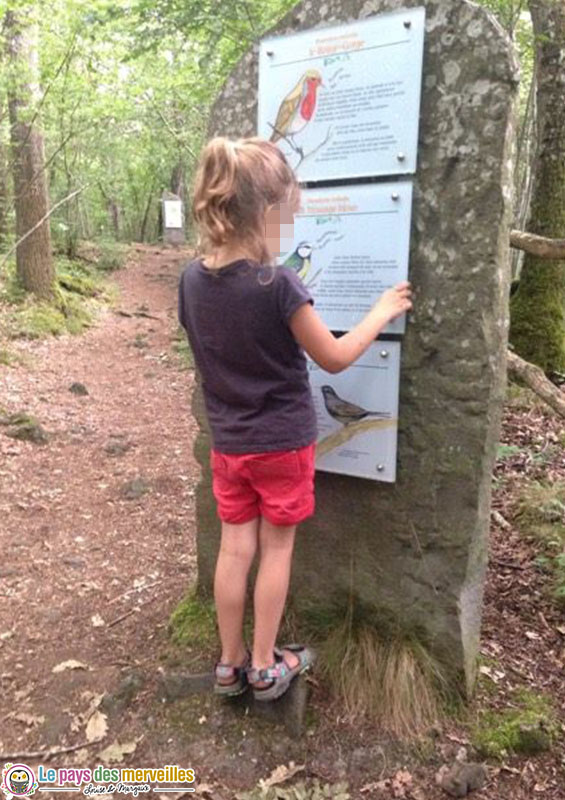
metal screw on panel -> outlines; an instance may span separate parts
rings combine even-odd
[[[383,471],[385,467],[384,466],[383,464],[378,464],[377,467],[376,467],[379,472]]]
[[[411,20],[405,20],[404,23],[403,22],[405,28],[410,28],[412,23],[411,24]]]
[[[270,50],[268,51],[266,51],[267,56],[272,57],[274,56],[274,51]]]
[[[380,352],[380,356],[383,358],[387,358],[388,356],[388,351],[385,350],[381,350]]]
[[[393,192],[391,195],[391,197],[393,201],[397,201],[399,200],[399,196],[398,192]]]
[[[400,161],[404,161],[405,159],[405,155],[403,152],[399,152],[397,155],[397,160]]]

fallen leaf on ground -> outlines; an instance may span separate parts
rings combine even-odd
[[[118,762],[122,761],[125,755],[134,752],[137,746],[136,742],[131,742],[119,743],[117,740],[98,753],[98,758],[106,762]]]
[[[90,669],[88,665],[73,659],[71,659],[60,663],[53,667],[52,672],[57,673],[61,672],[67,669]]]
[[[108,727],[106,715],[97,710],[90,716],[87,723],[85,732],[87,741],[92,742],[102,739],[106,735]]]
[[[274,769],[268,778],[264,780],[263,779],[259,780],[259,786],[263,789],[282,783],[291,778],[296,774],[305,769],[305,765],[296,765],[292,760],[288,766],[284,765],[280,765]]]

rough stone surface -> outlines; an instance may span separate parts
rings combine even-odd
[[[233,697],[218,698],[223,702],[239,710],[246,715],[258,717],[283,726],[290,738],[299,738],[304,732],[309,687],[305,677],[297,675],[283,696],[274,701],[256,701],[251,690]],[[173,702],[182,698],[197,694],[208,695],[212,692],[215,680],[213,672],[193,674],[184,671],[172,672],[163,671],[158,677],[158,696],[167,702]]]
[[[409,6],[426,5],[426,29],[417,176],[415,180],[409,277],[414,288],[414,308],[409,317],[401,358],[397,482],[388,484],[323,473],[316,474],[317,510],[315,517],[302,525],[297,537],[290,597],[299,618],[308,608],[343,604],[350,593],[369,614],[392,619],[402,628],[418,632],[461,690],[471,693],[475,680],[488,542],[492,469],[495,459],[505,387],[510,273],[508,238],[511,205],[512,149],[518,69],[508,40],[495,19],[483,9],[464,0],[328,0],[322,5],[303,1],[270,34],[280,34],[354,20]],[[236,66],[213,110],[209,133],[234,136],[256,134],[257,46]],[[220,530],[211,490],[209,466],[209,440],[200,391],[194,393],[194,411],[202,427],[194,451],[204,470],[197,496],[199,592],[210,595]]]

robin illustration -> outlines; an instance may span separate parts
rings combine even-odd
[[[294,270],[300,279],[304,281],[309,273],[311,266],[311,256],[313,248],[311,244],[305,241],[299,243],[295,250],[291,253],[283,263],[283,266],[287,266]]]
[[[347,425],[361,420],[369,416],[384,418],[390,417],[390,412],[375,412],[369,411],[357,405],[341,399],[330,385],[325,385],[320,388],[323,394],[326,409],[330,416],[344,425]]]
[[[316,70],[307,70],[301,77],[297,84],[283,100],[279,108],[270,141],[275,142],[284,137],[289,138],[303,130],[315,113],[318,87],[323,86],[321,73]]]

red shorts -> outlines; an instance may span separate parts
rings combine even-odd
[[[211,450],[210,459],[213,481],[213,491],[218,507],[218,516],[225,522],[241,524],[261,515],[274,525],[286,526],[295,525],[313,514],[314,504],[315,442],[299,449],[245,454],[226,454]]]

